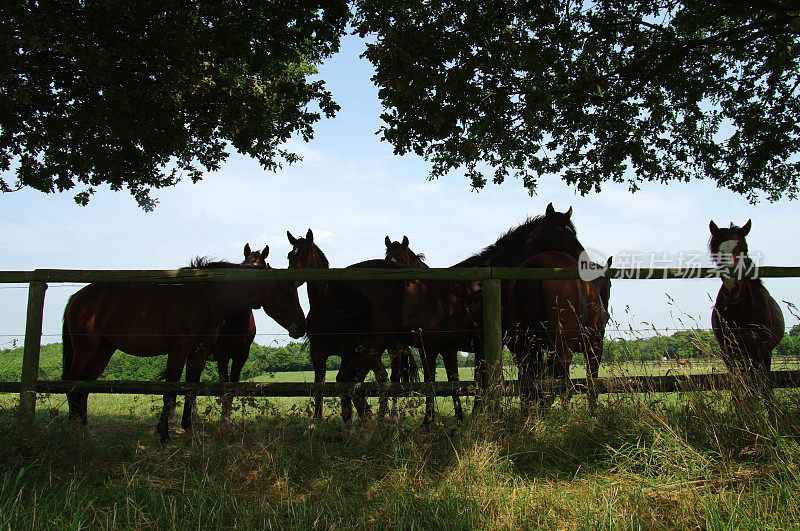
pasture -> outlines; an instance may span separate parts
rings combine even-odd
[[[6,435],[0,454],[0,520],[3,527],[72,528],[215,528],[224,527],[325,528],[494,528],[541,527],[567,529],[790,527],[799,525],[800,395],[793,390],[776,393],[781,405],[777,422],[771,422],[757,400],[746,408],[735,408],[727,392],[692,392],[657,395],[622,394],[602,397],[597,417],[588,415],[584,396],[575,397],[566,409],[559,405],[539,416],[521,420],[517,400],[506,400],[502,417],[470,417],[462,425],[453,420],[450,399],[438,398],[436,422],[422,426],[423,399],[401,399],[399,422],[342,428],[335,397],[326,400],[323,420],[312,425],[310,399],[238,399],[230,428],[219,425],[220,406],[214,398],[198,398],[200,417],[192,437],[180,430],[171,444],[159,445],[154,429],[161,407],[161,397],[130,395],[92,395],[89,399],[89,428],[69,427],[64,395],[39,395],[36,428],[31,432],[19,427],[15,417],[17,397],[3,395],[0,423]],[[671,369],[638,363],[604,366],[601,374]],[[313,372],[300,371],[263,376],[271,381],[313,380]],[[463,368],[462,379],[471,378],[471,368]]]

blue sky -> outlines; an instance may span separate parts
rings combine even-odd
[[[631,195],[624,185],[607,184],[601,193],[583,197],[557,178],[541,179],[537,196],[530,197],[519,181],[513,180],[474,193],[463,174],[457,172],[439,181],[427,182],[429,165],[417,156],[394,157],[391,146],[378,138],[381,107],[370,79],[372,67],[358,56],[364,45],[356,36],[344,39],[341,52],[325,63],[320,72],[342,108],[336,118],[318,123],[312,143],[289,143],[305,160],[275,173],[265,172],[255,161],[233,154],[220,170],[194,185],[189,182],[154,193],[161,201],[154,213],[142,213],[129,193],[104,190],[95,195],[86,208],[75,205],[71,193],[46,195],[28,190],[0,195],[0,269],[27,270],[38,268],[93,269],[170,269],[180,267],[199,254],[239,261],[245,242],[259,249],[269,243],[272,267],[286,267],[289,245],[285,235],[287,229],[299,237],[310,227],[334,268],[383,255],[385,235],[396,240],[407,234],[415,251],[426,253],[430,267],[448,267],[496,240],[503,233],[532,215],[542,214],[549,201],[561,212],[571,207],[581,243],[608,255],[631,251],[663,253],[705,252],[710,218],[720,226],[754,220],[748,240],[752,252],[760,251],[767,265],[800,265],[800,251],[797,246],[797,202],[789,201],[751,205],[744,198],[705,182],[645,185],[641,191]],[[611,304],[614,318],[625,329],[709,327],[711,306],[720,282],[715,280],[639,281],[614,281]],[[22,343],[27,292],[24,286],[0,285],[0,348],[9,348],[14,339]],[[67,299],[79,286],[51,284],[46,295],[43,344],[60,341],[61,316]],[[800,303],[800,279],[766,279],[765,284],[776,299]],[[259,311],[257,343],[282,344],[289,340],[284,331]],[[787,326],[798,323],[782,303]],[[307,306],[304,288],[300,299]]]

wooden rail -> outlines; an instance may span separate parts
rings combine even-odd
[[[503,389],[502,393],[518,392],[519,385],[496,385],[500,380],[501,348],[501,280],[522,279],[563,279],[580,278],[579,270],[562,268],[507,268],[480,267],[472,268],[326,269],[269,269],[90,270],[39,269],[32,271],[0,271],[0,283],[29,283],[29,288],[22,378],[22,382],[0,382],[0,392],[20,392],[20,416],[25,423],[34,419],[37,392],[64,392],[71,386],[79,385],[96,393],[128,393],[161,394],[165,391],[202,394],[221,395],[229,392],[262,396],[309,396],[312,390],[320,388],[314,384],[265,384],[243,383],[238,384],[204,383],[197,384],[152,382],[54,382],[38,381],[39,360],[44,299],[47,283],[71,282],[76,283],[148,283],[163,284],[209,282],[347,280],[445,280],[482,281],[483,302],[484,349],[489,376],[489,389]],[[719,375],[694,375],[683,381],[680,376],[645,377],[601,379],[597,387],[600,392],[676,391],[691,383],[694,389],[724,384]],[[435,384],[325,384],[321,390],[326,394],[339,394],[358,385],[365,396],[407,394],[416,392],[441,395],[474,394],[475,382],[440,382]],[[657,279],[714,278],[721,276],[718,268],[665,268],[607,269],[605,277],[618,279]],[[764,266],[745,274],[777,278],[800,277],[800,267],[774,267]],[[800,380],[794,370],[774,373],[776,386],[793,386]],[[573,384],[585,387],[586,381],[574,380]],[[731,270],[729,274],[741,273]]]
[[[241,396],[287,397],[310,397],[320,392],[324,396],[338,396],[345,393],[356,392],[364,396],[407,396],[411,395],[460,396],[475,396],[479,391],[475,381],[452,382],[352,383],[330,382],[322,384],[298,382],[239,382],[235,383],[205,382],[192,383],[186,382],[120,381],[90,380],[86,381],[38,381],[35,388],[37,393],[66,393],[69,389],[81,388],[94,393],[139,394],[194,394],[198,396],[220,396],[228,393]],[[730,373],[708,373],[710,374],[613,377],[598,378],[594,381],[599,393],[639,393],[724,390],[740,384],[739,380],[732,383]],[[792,388],[800,386],[800,370],[771,372],[773,388]],[[550,380],[542,382],[534,387],[555,391],[562,391],[569,385],[580,391],[586,390],[589,381],[585,378],[573,378],[568,382],[561,380]],[[505,380],[498,385],[498,394],[507,396],[519,394],[522,385],[516,380]],[[0,392],[9,393],[19,392],[21,386],[20,382],[0,382]]]

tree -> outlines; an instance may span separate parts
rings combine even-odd
[[[27,186],[47,193],[81,187],[74,200],[84,205],[98,186],[106,184],[116,191],[126,187],[146,211],[156,204],[149,191],[176,183],[184,173],[197,182],[205,171],[217,170],[228,154],[228,146],[258,159],[265,168],[273,170],[298,158],[280,145],[295,134],[308,141],[321,112],[330,118],[338,109],[322,81],[309,81],[316,64],[337,50],[350,12],[346,1],[201,2],[100,0],[96,1],[67,0],[38,2],[23,0],[0,4],[0,188],[5,192]],[[17,178],[15,184],[5,181],[12,170]]]
[[[756,202],[763,194],[770,200],[797,196],[800,146],[800,78],[798,66],[800,23],[798,1],[710,0],[638,0],[631,2],[566,1],[558,2],[442,0],[357,0],[355,24],[360,35],[371,37],[365,55],[376,67],[374,78],[384,107],[382,135],[400,155],[411,151],[432,161],[431,179],[462,167],[476,189],[486,184],[482,162],[493,167],[493,182],[500,183],[512,173],[533,193],[541,176],[557,175],[585,195],[607,181],[626,182],[633,192],[645,181],[684,181],[705,177]]]

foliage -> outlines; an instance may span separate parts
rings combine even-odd
[[[493,166],[495,184],[514,174],[533,193],[541,175],[558,175],[585,195],[607,181],[626,182],[634,192],[643,181],[684,181],[705,177],[754,201],[763,193],[771,200],[796,196],[800,171],[800,67],[800,10],[795,2],[637,0],[633,2],[553,2],[441,0],[425,1],[356,0],[357,32],[370,38],[365,55],[375,66],[374,80],[385,108],[382,135],[400,155],[411,151],[432,161],[431,178],[439,178],[452,169],[464,168],[474,188],[487,184],[481,162]]]
[[[204,171],[216,170],[227,156],[228,145],[255,158],[267,169],[275,169],[284,161],[293,162],[299,157],[279,146],[294,134],[308,141],[321,114],[307,107],[316,105],[329,118],[338,108],[322,81],[309,82],[308,76],[317,72],[314,66],[337,50],[349,12],[346,1],[318,2],[133,2],[123,0],[42,2],[26,1],[0,3],[0,176],[15,167],[15,186],[0,178],[0,191],[29,187],[45,192],[83,187],[74,200],[84,205],[98,186],[106,184],[116,191],[126,187],[146,211],[155,206],[149,190],[174,185],[183,171],[196,183]]]

